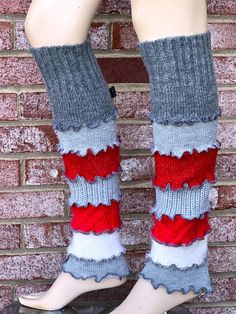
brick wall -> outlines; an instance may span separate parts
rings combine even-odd
[[[0,309],[4,308],[21,293],[44,290],[50,286],[59,273],[59,263],[64,255],[68,240],[70,214],[64,203],[68,192],[63,177],[63,167],[56,149],[56,137],[50,125],[51,111],[41,77],[29,52],[23,29],[23,22],[30,0],[0,0],[0,191],[0,238]],[[115,101],[119,109],[119,132],[122,143],[122,185],[124,192],[122,211],[125,226],[122,232],[122,238],[128,249],[127,256],[132,270],[138,272],[143,266],[145,251],[148,247],[148,231],[152,224],[147,210],[153,203],[154,195],[149,183],[152,173],[152,163],[149,152],[151,137],[151,128],[146,116],[150,108],[146,71],[136,49],[137,39],[131,24],[129,0],[109,0],[103,2],[94,20],[91,31],[94,48],[107,81],[115,84],[118,94]],[[215,292],[212,296],[207,296],[195,299],[187,305],[194,314],[226,314],[236,313],[236,147],[236,67],[236,0],[208,0],[209,26],[213,36],[214,61],[219,87],[220,105],[223,111],[218,134],[222,147],[217,160],[217,182],[211,192],[211,198],[215,209],[211,214],[210,220],[214,230],[211,234],[209,246],[210,269]],[[134,282],[130,281],[126,285],[111,291],[89,293],[79,298],[80,302],[105,299],[111,302],[125,297]]]

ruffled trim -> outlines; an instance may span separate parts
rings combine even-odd
[[[139,275],[139,277],[141,277],[146,280],[149,280],[154,288],[155,289],[159,289],[157,288],[161,287],[165,288],[168,294],[172,294],[174,292],[181,292],[182,294],[186,294],[190,292],[191,291],[195,293],[196,294],[200,294],[204,293],[204,294],[208,293],[213,293],[213,289],[212,288],[208,289],[204,287],[202,287],[198,289],[197,289],[192,285],[188,285],[190,286],[186,289],[182,288],[178,289],[170,289],[163,283],[155,284],[153,279],[147,276],[141,272]]]
[[[83,127],[87,127],[91,129],[98,127],[101,123],[102,122],[106,123],[110,121],[111,120],[116,120],[116,118],[118,113],[118,109],[114,104],[114,108],[113,113],[106,117],[98,119],[94,121],[88,122],[80,122],[82,123],[75,122],[75,124],[72,123],[67,121],[63,122],[64,123],[55,120],[55,119],[52,120],[52,124],[51,122],[53,128],[60,131],[67,131],[69,130],[78,131]],[[65,123],[65,122],[67,122],[66,126]]]
[[[124,225],[122,222],[121,226],[113,228],[114,229],[108,229],[100,232],[90,231],[87,232],[79,229],[73,229],[70,224],[69,226],[69,230],[72,232],[79,233],[86,235],[92,234],[95,235],[99,236],[100,235],[105,233],[110,234],[115,232],[116,231],[120,232],[124,227]]]
[[[200,264],[194,263],[190,266],[181,267],[177,267],[175,264],[167,265],[169,266],[163,265],[161,263],[153,261],[154,260],[150,257],[146,257],[146,262],[150,261],[152,263],[163,269],[168,269],[182,271],[196,269],[201,268],[204,264],[208,263],[208,257],[205,257],[201,263]]]
[[[112,203],[112,201],[120,201],[122,197],[122,193],[121,193],[117,196],[119,197],[112,197],[112,199],[111,199],[106,202],[105,201],[95,202],[94,203],[90,201],[91,202],[86,203],[85,205],[81,205],[77,202],[70,201],[70,198],[67,199],[66,203],[68,206],[72,206],[74,204],[80,207],[84,207],[85,208],[91,205],[91,206],[98,207],[99,205],[103,205],[110,206]]]
[[[89,259],[81,257],[79,257],[71,253],[67,254],[66,258],[64,260],[66,261],[70,256],[77,260],[77,261],[81,261],[90,263],[99,264],[99,263],[113,260],[117,258],[125,255],[126,251],[125,247],[122,252],[118,255],[112,255],[112,256],[108,258],[104,258],[99,260]]]
[[[158,148],[154,145],[152,143],[150,150],[151,150],[151,154],[154,155],[156,151],[157,152],[161,155],[171,156],[176,157],[179,159],[182,157],[185,152],[189,152],[191,154],[195,153],[193,152],[200,153],[204,151],[208,152],[209,150],[210,149],[215,148],[220,149],[222,145],[222,144],[217,138],[216,141],[207,147],[199,145],[198,148],[190,148],[186,149],[183,151],[175,152],[167,150],[166,150],[162,147],[158,147]]]
[[[115,141],[112,143],[101,149],[90,148],[86,148],[83,150],[75,150],[63,149],[60,145],[60,143],[57,144],[57,152],[63,155],[64,154],[72,153],[82,157],[86,156],[88,153],[88,151],[91,151],[93,155],[97,155],[98,153],[102,151],[105,152],[110,148],[115,148],[115,146],[120,146],[120,142],[117,138],[117,141]]]
[[[213,205],[212,201],[210,201],[210,205],[209,207],[204,209],[204,211],[197,213],[199,214],[194,213],[194,216],[185,216],[184,214],[180,213],[172,213],[172,215],[171,215],[167,212],[163,213],[159,213],[156,209],[155,211],[155,207],[152,208],[148,211],[152,214],[156,214],[155,215],[158,220],[161,220],[164,215],[166,216],[167,215],[170,219],[170,220],[174,221],[176,215],[178,215],[182,217],[182,218],[187,220],[191,220],[195,218],[204,218],[205,214],[211,212],[213,209]]]
[[[150,121],[163,124],[164,125],[172,124],[176,126],[181,126],[185,124],[189,125],[193,125],[196,122],[209,122],[217,119],[217,118],[222,116],[222,111],[221,107],[218,107],[218,109],[217,113],[208,116],[200,117],[195,115],[189,116],[187,121],[186,118],[182,117],[177,117],[177,116],[167,119],[166,119],[155,117],[154,113],[152,112],[149,113],[148,117]]]
[[[199,240],[203,240],[204,239],[206,235],[210,234],[210,233],[214,230],[210,227],[205,233],[202,237],[196,237],[195,239],[188,243],[184,243],[180,245],[160,241],[153,236],[150,230],[150,234],[149,232],[151,238],[156,242],[160,244],[172,247],[179,247],[181,246],[186,247],[190,246],[195,242]]]
[[[170,184],[172,183],[167,183],[164,187],[160,187],[160,186],[155,184],[154,182],[154,178],[152,181],[152,185],[158,187],[159,189],[164,191],[168,189],[169,190],[175,191],[185,189],[199,188],[200,187],[207,183],[212,184],[216,183],[216,178],[213,179],[215,180],[210,180],[206,179],[201,183],[197,185],[191,186],[186,182],[185,184],[184,182],[180,188],[172,188],[174,187]]]

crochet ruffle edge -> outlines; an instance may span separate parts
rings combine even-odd
[[[195,218],[203,218],[205,214],[211,212],[213,209],[213,205],[212,201],[210,201],[210,205],[209,207],[204,209],[204,211],[198,213],[193,216],[187,216],[181,213],[172,213],[172,215],[171,215],[167,212],[163,213],[159,213],[156,209],[155,211],[155,207],[152,207],[149,212],[152,214],[156,214],[155,215],[158,220],[161,220],[163,216],[164,215],[169,217],[170,219],[170,220],[174,221],[176,215],[180,216],[186,220],[191,220]]]
[[[89,202],[84,205],[81,205],[76,202],[70,201],[70,196],[67,200],[66,203],[68,206],[72,206],[74,204],[79,207],[83,207],[85,208],[89,206],[90,205],[95,206],[93,207],[98,207],[100,205],[104,205],[109,206],[111,205],[113,200],[116,201],[120,201],[123,195],[124,194],[120,193],[119,194],[117,198],[114,197],[107,202],[105,204],[104,200],[103,202],[97,202],[95,203]]]
[[[63,260],[62,262],[65,262],[71,257],[77,260],[77,261],[81,261],[90,263],[95,264],[100,264],[100,263],[109,261],[119,258],[120,256],[124,256],[126,252],[126,248],[124,247],[122,252],[118,255],[112,255],[112,256],[108,258],[104,258],[99,260],[89,259],[81,257],[77,257],[77,256],[71,253],[67,254],[67,255]]]
[[[182,244],[178,245],[180,244],[173,244],[165,242],[160,241],[155,238],[152,234],[150,230],[150,234],[149,232],[151,238],[158,243],[166,246],[173,247],[181,247],[179,246],[186,247],[191,246],[193,243],[199,240],[203,240],[207,234],[209,234],[214,230],[210,227],[205,233],[202,237],[196,237],[195,239],[188,243]]]
[[[87,235],[91,234],[99,236],[100,235],[105,233],[110,234],[116,232],[114,231],[119,231],[119,232],[124,228],[124,224],[122,223],[120,227],[116,227],[112,229],[106,230],[100,232],[88,231],[88,232],[78,229],[76,229],[76,230],[71,227],[71,225],[69,225],[69,230],[72,232],[79,233]]]
[[[185,152],[192,154],[195,152],[200,153],[204,151],[208,152],[209,150],[210,149],[215,148],[220,149],[222,145],[222,143],[217,139],[215,143],[210,144],[207,148],[203,146],[199,145],[198,148],[186,148],[185,150],[181,152],[179,151],[178,153],[173,151],[165,150],[164,148],[160,147],[157,148],[156,146],[152,144],[150,150],[151,150],[151,154],[154,155],[156,151],[157,152],[161,155],[171,156],[175,157],[179,159],[183,156]]]
[[[90,122],[83,122],[83,121],[79,123],[78,122],[74,124],[70,122],[68,122],[65,126],[65,124],[55,120],[54,118],[52,121],[52,127],[57,130],[60,131],[67,131],[69,130],[78,131],[83,127],[85,126],[91,129],[95,128],[99,126],[101,122],[107,123],[107,122],[112,120],[116,120],[116,118],[118,113],[118,109],[114,104],[114,108],[112,113],[106,117],[98,119],[94,121]]]

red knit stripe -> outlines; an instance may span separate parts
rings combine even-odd
[[[114,146],[114,148],[108,147],[106,151],[100,151],[98,154],[94,155],[90,149],[86,156],[80,156],[76,154],[72,153],[64,154],[63,158],[65,166],[65,176],[71,180],[75,180],[78,175],[84,177],[86,180],[91,182],[94,181],[96,176],[102,177],[106,177],[114,172],[117,172],[119,169],[120,156],[119,155],[119,146]]]
[[[192,154],[189,152],[184,152],[180,159],[175,156],[160,155],[158,151],[154,153],[155,165],[155,176],[153,182],[153,184],[161,188],[165,188],[169,182],[171,188],[174,190],[183,188],[184,183],[188,184],[190,188],[196,186],[203,184],[204,180],[209,180],[209,182],[215,182],[215,175],[214,173],[218,148],[209,148],[208,151],[197,152],[195,149]]]
[[[112,232],[116,229],[121,227],[122,225],[119,208],[119,202],[112,200],[110,205],[105,205],[101,204],[96,207],[92,205],[88,205],[87,207],[77,207],[76,204],[71,205],[72,217],[70,224],[73,229],[77,231],[84,232],[90,232],[99,233],[108,232]]]
[[[151,232],[154,239],[159,242],[174,246],[189,245],[196,240],[204,238],[205,235],[211,231],[211,227],[208,220],[208,213],[205,213],[204,218],[195,218],[191,220],[184,219],[180,215],[176,215],[173,220],[169,216],[165,215],[162,216],[161,220],[158,220],[154,214],[152,215],[154,222],[154,226]]]

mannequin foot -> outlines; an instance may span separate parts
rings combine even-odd
[[[61,272],[60,274],[51,287],[45,292],[33,293],[26,296],[21,295],[19,298],[19,302],[23,305],[33,308],[38,309],[52,311],[60,309],[64,307],[77,297],[82,294],[90,291],[115,287],[124,284],[127,280],[127,278],[123,278],[121,279],[113,277],[103,279],[99,282],[95,282],[94,278],[89,278],[85,280],[81,279],[76,279],[72,277],[69,273]]]
[[[183,294],[180,292],[174,292],[170,294],[167,293],[165,288],[161,287],[154,289],[150,282],[142,278],[139,278],[130,293],[124,301],[114,310],[109,314],[163,314],[167,311],[197,296],[199,296],[191,291],[187,294]]]

